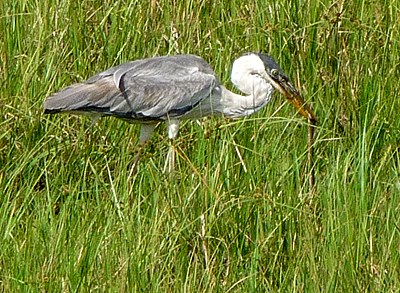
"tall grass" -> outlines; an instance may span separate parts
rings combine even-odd
[[[5,292],[85,292],[89,291],[214,292],[263,292],[267,291],[298,292],[396,292],[400,291],[399,246],[400,171],[399,138],[399,30],[400,12],[396,1],[235,1],[113,1],[5,0],[0,3],[0,126],[0,288]],[[46,96],[72,83],[81,81],[102,70],[129,60],[168,54],[193,53],[206,58],[228,87],[231,61],[246,51],[261,51],[274,56],[313,107],[319,118],[315,143],[316,186],[312,194],[308,185],[307,124],[279,95],[259,114],[236,121],[214,118],[184,123],[176,143],[178,154],[176,172],[171,178],[162,172],[168,147],[164,126],[160,125],[145,152],[137,173],[129,176],[135,156],[138,128],[108,117],[93,125],[84,116],[42,116],[42,102]]]

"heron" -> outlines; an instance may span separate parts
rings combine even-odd
[[[181,119],[197,119],[211,115],[220,115],[235,119],[253,114],[261,109],[270,102],[274,91],[279,91],[296,108],[299,113],[311,121],[316,121],[316,116],[310,106],[304,101],[299,92],[293,85],[273,57],[262,53],[245,53],[233,62],[231,74],[231,81],[244,95],[236,94],[222,85],[212,67],[202,58],[196,55],[170,55],[136,60],[121,64],[99,73],[80,83],[75,83],[48,97],[44,102],[45,115],[63,112],[78,114],[90,114],[93,118],[97,119],[103,116],[113,116],[131,123],[140,123],[141,127],[138,144],[143,145],[150,139],[156,126],[160,121],[166,123],[168,138],[172,141],[177,137]],[[173,169],[175,158],[173,148],[171,143],[167,158],[169,172]]]

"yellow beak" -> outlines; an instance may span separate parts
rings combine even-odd
[[[293,86],[290,82],[282,82],[280,85],[282,90],[281,91],[281,92],[288,100],[299,112],[302,115],[308,119],[313,122],[317,122],[317,117],[310,106],[306,104],[304,100],[299,93]]]
[[[263,78],[269,81],[273,85],[275,89],[279,90],[288,100],[298,111],[299,113],[312,122],[317,122],[317,117],[310,106],[307,104],[305,102],[298,91],[289,81],[286,76],[280,76],[279,80],[270,77],[266,72],[263,77]]]

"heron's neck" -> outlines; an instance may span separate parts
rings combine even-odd
[[[226,117],[237,118],[250,115],[258,111],[268,103],[270,102],[274,89],[270,84],[266,83],[262,83],[253,87],[252,94],[245,96],[239,95],[234,93],[230,91],[224,87],[222,87],[222,97],[221,101],[223,113]]]

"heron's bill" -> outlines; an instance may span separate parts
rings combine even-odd
[[[284,81],[280,83],[278,83],[278,89],[298,111],[299,113],[312,122],[316,122],[317,118],[311,107],[307,104],[305,102],[295,87],[288,81]]]
[[[295,90],[290,92],[286,91],[285,91],[284,95],[293,106],[297,109],[299,113],[308,119],[313,122],[317,122],[317,118],[315,114],[309,105],[305,103],[304,99],[301,97],[297,90],[293,89]]]
[[[305,103],[304,99],[301,96],[297,90],[289,81],[286,76],[280,76],[280,79],[276,79],[272,77],[267,74],[261,76],[268,81],[287,98],[290,103],[297,109],[299,113],[312,122],[316,122],[317,118],[315,114],[309,105]]]

